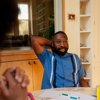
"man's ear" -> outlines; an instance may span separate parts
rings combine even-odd
[[[54,46],[53,42],[52,44],[52,48]]]
[[[51,50],[52,48],[52,52],[54,52],[54,45],[52,41],[52,46]]]

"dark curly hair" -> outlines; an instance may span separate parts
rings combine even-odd
[[[3,45],[3,44],[6,34],[12,31],[12,28],[14,24],[14,22],[18,21],[18,15],[19,11],[18,7],[17,2],[16,0],[0,0],[0,49]]]

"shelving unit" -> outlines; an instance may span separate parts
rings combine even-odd
[[[90,63],[82,63],[82,65],[90,65]]]
[[[82,65],[90,65],[92,63],[82,63]]]
[[[80,15],[80,18],[89,17],[91,16],[89,15]]]
[[[80,43],[85,45],[85,46],[78,48],[80,49],[79,52],[80,50],[79,55],[80,55],[85,59],[89,61],[87,62],[82,62],[83,67],[86,73],[86,76],[83,78],[87,81],[88,81],[90,86],[92,86],[92,24],[91,26],[92,20],[91,11],[92,7],[91,9],[92,5],[92,0],[80,0],[80,5],[81,7],[82,3],[85,5],[85,9],[84,10],[85,14],[82,14],[82,10],[83,9],[79,8],[80,10],[80,14],[79,19],[80,25],[79,29],[80,31],[79,30]]]
[[[37,11],[36,10],[37,18],[37,31],[38,35],[45,32],[47,30],[48,30],[50,25],[49,24],[49,17],[54,14],[54,11],[52,11],[50,3],[52,2],[49,0],[47,1],[45,1],[41,3],[41,4],[36,7]]]
[[[80,49],[92,49],[89,47],[80,47]]]
[[[84,77],[84,79],[88,81],[92,79],[90,78]]]
[[[90,1],[88,0],[79,0],[82,1]]]
[[[80,31],[80,33],[90,33],[90,31]]]

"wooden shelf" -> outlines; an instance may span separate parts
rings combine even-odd
[[[45,9],[45,7],[43,8],[36,13],[38,13]]]
[[[37,19],[36,17],[37,24],[36,25],[38,30],[37,31],[38,35],[42,32],[44,32],[49,29],[49,26],[50,22],[48,18],[52,15],[54,15],[54,12],[52,10],[54,9],[51,9],[50,4],[50,3],[54,3],[50,0],[51,1],[47,0],[42,1],[44,2],[40,2],[42,3],[35,8],[37,8],[36,11]],[[48,11],[49,11],[49,12],[48,13]]]
[[[92,49],[89,47],[80,47],[80,49]]]
[[[91,80],[91,78],[85,77],[83,78],[86,80]]]
[[[82,63],[82,65],[90,65],[90,63]]]
[[[88,0],[79,0],[82,1],[90,1]]]
[[[80,15],[80,18],[91,17],[91,15]]]
[[[90,33],[90,31],[80,31],[80,33]]]
[[[45,16],[45,14],[37,18],[37,20],[44,16]]]
[[[47,30],[44,28],[39,30],[37,31],[40,31]]]
[[[36,25],[39,25],[43,23],[45,23],[45,21],[42,22]]]

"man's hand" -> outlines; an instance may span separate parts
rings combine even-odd
[[[9,71],[9,70],[10,69],[6,70],[4,74],[3,74],[6,79],[7,83],[7,87],[8,86],[7,88],[3,80],[0,78],[0,91],[1,89],[0,96],[0,100],[27,100],[27,88],[22,88],[21,83],[17,82],[14,78]]]
[[[81,87],[90,87],[88,83],[85,81],[83,77],[79,79],[79,84],[80,82]]]

